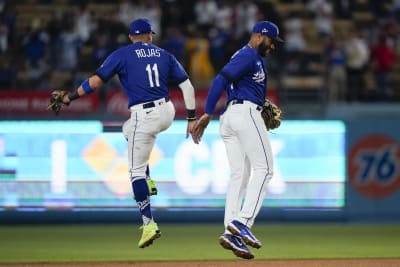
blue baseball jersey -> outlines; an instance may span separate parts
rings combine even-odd
[[[267,73],[264,67],[264,59],[259,54],[257,50],[246,45],[235,53],[221,71],[220,74],[225,77],[228,81],[230,83],[226,89],[228,102],[234,99],[239,99],[248,100],[259,105],[263,105],[266,93]]]
[[[156,45],[139,42],[120,48],[109,55],[101,66],[95,72],[105,83],[116,74],[117,74],[124,90],[128,98],[128,106],[130,106],[155,100],[169,96],[169,84],[178,84],[188,79],[188,75],[181,65],[174,56]]]

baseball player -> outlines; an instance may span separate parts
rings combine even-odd
[[[143,221],[142,236],[138,244],[139,248],[144,248],[152,244],[161,234],[158,225],[153,219],[150,202],[150,194],[146,171],[149,159],[157,134],[165,130],[171,125],[175,115],[175,108],[170,99],[168,84],[173,83],[178,85],[182,91],[187,113],[188,123],[187,127],[186,138],[191,134],[196,120],[195,113],[195,98],[193,86],[182,66],[173,55],[162,49],[152,43],[154,33],[150,21],[142,18],[133,21],[130,25],[129,38],[132,43],[111,53],[93,75],[83,82],[75,92],[67,94],[62,98],[62,103],[68,105],[72,101],[97,90],[112,77],[117,74],[128,100],[131,117],[123,124],[123,133],[128,142],[128,159],[129,173],[135,198]],[[50,105],[57,114],[57,105]]]
[[[254,25],[249,43],[235,53],[213,81],[206,102],[205,112],[198,121],[193,131],[194,142],[199,142],[214,112],[216,104],[225,89],[227,96],[226,110],[220,117],[220,134],[224,142],[231,171],[231,175],[227,190],[224,223],[225,231],[218,241],[222,247],[233,251],[236,256],[247,259],[251,259],[255,257],[246,245],[259,249],[263,244],[252,234],[251,229],[262,205],[266,192],[266,186],[273,174],[273,157],[267,129],[261,115],[266,94],[267,74],[264,59],[269,52],[275,49],[276,42],[284,42],[279,36],[279,29],[274,23],[267,21],[260,21]],[[252,171],[252,179],[249,178]]]

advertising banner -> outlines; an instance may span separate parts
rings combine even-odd
[[[376,220],[385,219],[400,218],[400,125],[392,123],[395,121],[387,119],[388,120],[375,120],[372,124],[370,120],[355,120],[348,124],[348,144],[347,159],[348,163],[347,170],[348,179],[347,194],[347,210],[349,219],[371,219]]]
[[[3,116],[7,114],[18,116],[23,115],[31,116],[37,114],[44,114],[46,115],[51,114],[47,109],[48,103],[49,105],[50,91],[46,92],[42,91],[41,92],[33,91],[0,91],[0,112]],[[75,102],[67,108],[62,110],[63,114],[75,113],[97,112],[99,108],[99,97],[96,93],[91,95],[87,96]]]
[[[41,119],[54,117],[52,113],[47,110],[51,91],[24,91],[12,90],[0,92],[0,115],[1,119],[16,118],[37,118]],[[117,88],[105,92],[104,99],[101,94],[94,93],[81,98],[62,110],[62,116],[65,118],[70,118],[72,114],[75,118],[79,114],[90,114],[91,118],[103,118],[100,108],[104,104],[106,114],[115,119],[125,119],[129,117],[130,111],[128,108],[128,100],[121,88]],[[185,119],[187,114],[182,92],[179,88],[170,89],[170,96],[175,106],[177,119]],[[208,93],[208,89],[196,89],[195,93],[196,97],[196,108],[198,117],[204,113],[204,109]],[[218,116],[225,106],[225,96],[224,93],[217,104],[214,116],[218,119]],[[278,103],[276,90],[271,89],[267,91],[269,97],[274,103]]]
[[[108,132],[100,121],[0,121],[0,210],[85,209],[105,210],[136,207],[128,174],[127,157],[127,143],[121,132]],[[263,206],[279,208],[334,209],[343,209],[345,202],[345,127],[341,121],[285,121],[279,129],[270,132],[271,143],[275,157],[274,176],[268,185],[268,192]],[[149,161],[151,177],[155,180],[158,190],[158,195],[152,199],[152,206],[160,208],[224,208],[226,190],[230,175],[224,144],[219,135],[219,121],[211,121],[199,145],[194,144],[191,139],[185,139],[187,121],[174,121],[170,128],[158,136]]]

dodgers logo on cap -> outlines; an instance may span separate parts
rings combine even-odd
[[[269,37],[275,40],[275,41],[284,42],[284,40],[280,37],[279,36],[279,29],[276,24],[273,23],[269,21],[260,21],[255,24],[252,31],[254,33],[261,33],[261,34]]]

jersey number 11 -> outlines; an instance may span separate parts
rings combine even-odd
[[[154,82],[155,81],[156,88],[160,86],[159,79],[159,75],[158,68],[157,64],[154,64],[152,68],[149,63],[146,66],[146,70],[147,72],[150,85],[150,87],[154,87]],[[154,81],[153,80],[152,70],[154,73]]]

